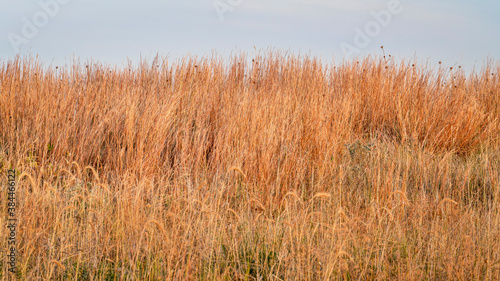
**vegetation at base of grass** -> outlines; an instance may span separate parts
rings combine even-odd
[[[500,145],[500,65],[488,61],[481,71],[466,75],[461,69],[431,68],[409,61],[397,63],[390,58],[370,57],[355,61],[326,65],[318,59],[275,52],[263,52],[251,57],[243,53],[226,60],[218,56],[199,58],[189,56],[175,62],[159,58],[136,67],[120,68],[94,63],[82,64],[77,62],[65,67],[42,66],[36,59],[19,57],[0,62],[0,183],[0,224],[5,225],[7,217],[7,169],[17,169],[17,277],[28,280],[345,280],[500,279]],[[6,254],[0,253],[0,279],[7,280]],[[0,249],[7,249],[8,229],[0,228]]]

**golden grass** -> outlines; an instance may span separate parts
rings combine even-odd
[[[500,66],[489,61],[481,71],[466,75],[461,69],[430,69],[411,62],[400,63],[375,57],[328,66],[314,58],[268,52],[249,58],[245,53],[226,60],[219,57],[196,58],[188,57],[174,63],[161,59],[124,69],[94,63],[44,68],[36,59],[19,57],[0,62],[0,181],[2,214],[7,214],[7,168],[18,170],[17,192],[18,242],[18,277],[27,280],[236,280],[345,280],[500,279],[500,118]],[[0,277],[7,280],[6,251],[0,258]],[[0,249],[7,249],[7,228],[0,229]],[[4,226],[6,215],[1,215],[0,222]]]

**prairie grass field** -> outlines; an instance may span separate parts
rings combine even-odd
[[[0,225],[7,225],[8,169],[16,170],[17,259],[15,276],[7,271],[8,228],[0,228],[0,279],[44,280],[500,280],[500,62],[488,61],[481,68],[467,73],[461,68],[441,65],[434,67],[410,60],[397,61],[389,57],[370,57],[327,63],[311,56],[292,55],[279,51],[263,51],[253,56],[243,53],[227,56],[186,57],[176,60],[157,58],[127,67],[76,61],[65,66],[45,65],[32,56],[0,59]]]

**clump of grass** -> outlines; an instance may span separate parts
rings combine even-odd
[[[21,279],[150,280],[163,279],[242,279],[311,280],[324,279],[496,279],[500,277],[498,248],[500,171],[500,65],[490,62],[479,72],[466,75],[462,69],[429,69],[412,62],[397,63],[391,58],[369,58],[337,65],[327,65],[315,58],[268,51],[251,58],[242,53],[227,60],[216,56],[205,58],[188,57],[172,62],[162,58],[125,69],[92,63],[57,68],[42,66],[36,59],[19,57],[0,62],[0,171],[17,168],[18,274]],[[2,212],[6,214],[6,177],[0,177]],[[6,256],[0,258],[0,278],[7,279]],[[7,248],[7,229],[0,229],[0,248]]]

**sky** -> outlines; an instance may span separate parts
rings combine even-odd
[[[108,64],[126,65],[128,61],[136,63],[143,59],[151,60],[157,54],[170,59],[179,58],[188,54],[202,56],[216,54],[226,56],[243,51],[250,55],[259,50],[273,49],[314,56],[328,63],[372,55],[383,55],[380,46],[384,46],[385,54],[390,54],[398,59],[414,59],[433,65],[440,61],[449,66],[461,65],[466,69],[480,68],[487,59],[500,60],[500,0],[469,1],[461,0],[348,0],[187,0],[183,1],[153,0],[134,1],[130,0],[0,0],[0,61],[12,58],[18,55],[37,55],[41,61],[48,65],[63,65],[71,62],[75,58],[85,61],[90,59]]]

